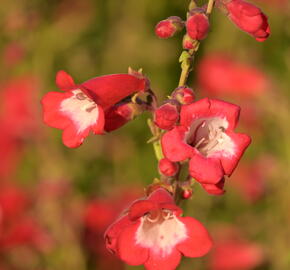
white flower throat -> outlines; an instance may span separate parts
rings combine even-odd
[[[234,155],[235,151],[235,145],[232,140],[225,132],[228,126],[228,123],[225,119],[217,117],[211,118],[203,118],[195,120],[191,125],[189,131],[186,136],[186,142],[196,148],[200,153],[206,157],[212,156],[218,152],[223,152],[224,155],[230,156]]]
[[[170,254],[175,246],[180,242],[187,238],[187,233],[186,226],[180,221],[178,219],[171,210],[160,209],[152,211],[145,215],[141,219],[141,223],[136,232],[135,239],[137,244],[141,245],[143,247],[149,248],[160,256],[164,257]]]
[[[97,122],[99,114],[99,110],[96,103],[86,95],[79,89],[77,89],[72,91],[73,95],[70,97],[62,101],[60,105],[60,110],[70,118],[76,126],[78,133],[80,133],[89,127]]]

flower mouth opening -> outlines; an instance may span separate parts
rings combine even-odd
[[[76,125],[78,133],[82,132],[92,125],[94,125],[97,121],[99,116],[99,112],[98,105],[84,92],[78,88],[71,91],[72,95],[70,97],[63,100],[60,105],[60,111],[64,114],[68,116],[73,122]]]
[[[151,211],[144,215],[141,219],[141,223],[136,233],[136,243],[146,248],[149,248],[160,256],[164,257],[171,253],[173,248],[180,242],[187,238],[187,231],[185,225],[179,221],[175,214],[171,210],[165,209],[160,209]]]
[[[89,113],[93,111],[96,107],[97,106],[95,102],[85,93],[80,89],[77,89],[71,92],[73,93],[75,99],[79,101],[82,101],[83,104],[80,109]]]
[[[174,216],[173,212],[171,210],[165,209],[160,209],[162,210],[152,211],[148,212],[144,217],[145,222],[152,223],[161,223],[166,220],[172,219]]]
[[[228,127],[228,123],[227,120],[219,117],[214,117],[212,118],[204,118],[193,121],[190,127],[189,131],[186,136],[186,142],[190,145],[198,150],[203,156],[207,157],[221,151],[226,152],[233,155],[234,145],[231,139],[225,132]]]

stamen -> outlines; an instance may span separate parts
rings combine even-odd
[[[203,138],[193,147],[198,148],[205,140],[205,138]]]
[[[85,94],[80,92],[81,93],[78,93],[76,94],[76,98],[80,100],[85,100],[87,98]]]
[[[152,223],[154,223],[158,221],[160,217],[160,212],[158,211],[157,213],[153,213],[157,215],[156,216],[155,218],[150,218],[153,216],[152,213],[149,212],[145,217],[147,218],[145,219]]]
[[[201,152],[202,154],[206,155],[210,154],[210,152],[214,151],[215,148],[224,143],[224,137],[225,127],[221,126],[218,126],[215,121],[215,119],[208,119],[204,120],[203,120],[198,124],[194,127],[194,125],[192,126],[191,137],[190,134],[187,143],[190,144]]]
[[[165,220],[167,220],[173,218],[173,214],[172,211],[168,210],[163,210],[163,211],[162,215]]]
[[[90,107],[85,110],[90,113],[91,112],[97,107],[94,105]]]

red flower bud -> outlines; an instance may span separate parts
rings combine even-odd
[[[176,105],[170,104],[171,103],[166,103],[155,110],[154,117],[155,117],[154,121],[157,126],[162,129],[168,130],[172,129],[178,120],[179,118],[179,113]]]
[[[187,32],[190,37],[194,40],[201,40],[205,38],[206,37],[209,30],[209,23],[208,18],[206,14],[202,12],[196,12],[187,19],[186,26]]]
[[[267,17],[259,8],[254,5],[242,0],[232,0],[224,4],[228,12],[228,16],[233,23],[234,23],[242,30],[253,36],[256,40],[261,42],[266,40],[270,33],[270,30]]]
[[[161,38],[165,38],[164,39],[172,37],[175,33],[181,30],[184,26],[184,24],[180,17],[175,16],[171,16],[173,17],[170,17],[165,20],[161,21],[156,25],[155,30],[156,35]]]
[[[185,189],[184,191],[183,189],[182,196],[183,199],[187,199],[191,198],[192,194],[193,194],[192,189]]]
[[[144,110],[144,108],[140,105],[130,102],[128,103],[121,103],[111,107],[110,109],[105,112],[105,125],[104,129],[108,132],[110,132],[123,126],[124,125],[128,122],[132,120],[137,116],[141,114]]]
[[[185,34],[183,38],[183,48],[187,50],[196,49],[198,45],[198,41],[193,39],[187,34]]]
[[[178,88],[173,92],[172,97],[172,98],[177,100],[180,104],[185,105],[193,103],[195,99],[195,95],[192,89],[187,87],[186,87],[183,86]]]
[[[172,162],[168,159],[166,158],[164,158],[160,160],[158,166],[160,173],[166,176],[173,176],[178,172],[179,168],[179,167],[178,163]]]

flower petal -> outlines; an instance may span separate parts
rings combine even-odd
[[[236,126],[238,122],[240,113],[240,107],[234,104],[220,100],[216,99],[211,99],[210,102],[210,115],[214,115],[222,118],[226,118],[229,124],[228,128],[229,130],[233,130]]]
[[[68,126],[71,122],[67,117],[60,112],[60,105],[62,101],[72,96],[71,92],[62,93],[58,92],[49,92],[43,97],[41,101],[43,108],[43,122],[49,126],[60,129],[63,129]]]
[[[127,74],[113,74],[111,75],[107,75],[94,78],[87,81],[81,84],[82,87],[86,89],[86,91],[91,98],[99,105],[105,110],[114,105],[126,97],[131,95],[136,92],[141,91],[145,91],[147,86],[145,77],[143,78],[139,78],[133,75]]]
[[[142,247],[136,243],[136,232],[138,228],[140,225],[140,221],[133,224],[131,225],[122,230],[122,231],[119,236],[117,246],[117,252],[120,258],[128,264],[131,265],[139,265],[143,264],[147,261],[149,253],[148,249]]]
[[[187,230],[188,238],[182,242],[177,245],[177,249],[185,256],[190,257],[199,257],[203,256],[209,252],[209,251],[212,247],[212,241],[210,236],[208,232],[202,224],[197,220],[191,217],[179,217],[178,219],[183,223],[185,224]]]
[[[179,251],[176,250],[176,248],[173,248],[172,252],[166,256],[160,256],[160,254],[158,253],[153,252],[155,251],[150,250],[149,258],[145,264],[144,265],[147,270],[172,270],[176,269],[179,264],[181,259],[181,255]]]
[[[203,118],[208,116],[208,114],[210,106],[210,102],[208,98],[204,98],[204,99],[199,100],[191,104],[182,106],[181,108],[180,117],[180,124],[183,126],[189,127],[191,125],[192,121],[199,118]]]
[[[147,200],[139,200],[133,203],[130,208],[129,211],[129,218],[132,220],[136,220],[145,214],[152,210],[157,209],[158,209],[158,205],[155,202]]]
[[[128,217],[128,215],[124,215],[118,218],[114,223],[109,226],[104,234],[106,248],[113,253],[116,253],[117,250],[116,249],[118,237],[120,234],[126,227],[131,225],[133,223],[132,222]]]
[[[191,158],[189,165],[189,169],[190,175],[194,178],[199,182],[203,184],[215,184],[219,182],[220,180],[224,175],[224,173],[223,168],[219,159],[220,158],[215,158],[205,157],[202,155],[197,151],[196,150],[196,154]]]
[[[194,120],[202,118],[209,118],[218,117],[227,120],[228,124],[228,129],[233,130],[238,122],[240,110],[240,107],[236,105],[220,100],[216,99],[211,99],[205,98],[200,100],[189,105],[182,106],[180,116],[181,114],[180,121],[181,125],[189,127]]]
[[[151,193],[147,199],[148,200],[153,202],[160,203],[175,204],[172,196],[169,192],[162,188],[158,188],[158,189]]]
[[[216,184],[202,184],[202,186],[209,194],[216,195],[223,195],[225,192],[224,187],[225,179],[223,178]]]
[[[189,158],[193,155],[195,151],[194,148],[189,145],[185,142],[185,135],[188,129],[182,126],[177,126],[170,131],[164,134],[161,140],[162,148],[164,156],[170,160],[174,162],[181,161],[185,160]]]
[[[62,70],[61,70],[57,72],[56,79],[56,83],[59,88],[64,91],[70,90],[71,89],[75,87],[75,84],[73,79],[69,74]]]
[[[221,163],[224,171],[226,175],[230,176],[238,164],[238,163],[246,149],[249,145],[251,143],[251,139],[248,135],[240,133],[228,132],[227,131],[227,135],[231,138],[235,145],[235,152],[234,156],[228,156],[224,155],[220,156]]]

